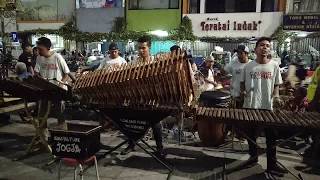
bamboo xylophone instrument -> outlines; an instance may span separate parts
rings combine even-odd
[[[235,124],[248,124],[265,126],[280,127],[295,128],[316,129],[320,129],[320,113],[314,112],[296,112],[279,110],[277,109],[273,111],[266,110],[244,109],[215,108],[197,107],[196,110],[196,119],[200,121],[203,120],[209,120],[226,123]]]
[[[9,94],[13,96],[18,97],[29,100],[35,100],[44,99],[57,100],[68,99],[69,97],[68,91],[52,83],[47,80],[37,76],[33,76],[23,80],[20,80],[14,77],[6,78],[2,80],[0,80],[0,90],[4,91]]]
[[[125,105],[130,106],[153,105],[162,106],[175,106],[179,104],[184,106],[190,104],[193,97],[193,90],[189,66],[188,62],[182,58],[181,54],[172,53],[172,54],[153,62],[142,62],[134,64],[132,63],[122,65],[117,67],[111,66],[105,69],[99,70],[80,76],[74,85],[73,90],[75,94],[80,95],[85,103],[107,106],[121,106]]]

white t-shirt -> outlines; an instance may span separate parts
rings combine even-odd
[[[278,65],[275,61],[270,60],[267,64],[259,64],[255,61],[252,61],[245,66],[241,75],[241,82],[245,82],[245,86],[246,94],[243,107],[245,108],[260,109],[273,110],[273,100],[272,96],[273,94],[274,86],[282,84],[282,78],[280,73],[280,69]]]
[[[224,69],[226,72],[232,75],[231,84],[231,88],[230,86],[231,92],[231,96],[234,97],[239,97],[240,95],[240,87],[241,77],[241,73],[246,64],[248,64],[250,61],[247,63],[242,63],[237,59],[234,61],[233,61],[225,66]]]
[[[207,82],[204,81],[204,83],[200,85],[199,89],[201,90],[199,91],[213,91],[215,90],[215,86],[211,83]],[[212,69],[209,69],[208,72],[208,77],[204,78],[212,82],[214,82],[214,73]]]
[[[104,61],[101,62],[98,68],[98,69],[102,69],[107,67],[109,66],[120,65],[125,64],[127,63],[124,58],[123,58],[119,56],[117,58],[113,59],[112,59],[108,56],[107,56]]]
[[[135,64],[136,63],[142,62],[144,60],[138,56],[136,56],[136,58],[131,62]],[[151,62],[155,61],[155,57],[153,56],[149,56],[150,60],[149,58],[149,62]]]
[[[42,77],[57,85],[60,84],[56,81],[52,79],[55,79],[61,81],[64,75],[70,73],[70,71],[64,58],[59,54],[55,52],[53,52],[53,54],[51,56],[47,58],[43,56],[38,56],[36,61],[35,72],[39,73],[41,76]],[[62,88],[67,89],[66,85]]]

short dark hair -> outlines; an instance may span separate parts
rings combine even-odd
[[[37,45],[41,45],[49,49],[51,48],[52,44],[51,45],[51,40],[50,39],[45,37],[41,37],[41,39],[40,37],[36,43]]]
[[[172,45],[174,46],[170,47],[170,51],[173,52],[174,51],[178,51],[178,49],[181,49],[180,46],[176,45]]]
[[[22,44],[22,49],[24,50],[28,47],[32,47],[32,45],[28,42]]]
[[[271,38],[267,37],[262,37],[258,39],[256,43],[256,47],[258,47],[259,43],[263,41],[267,41],[270,42],[273,40]]]
[[[138,43],[142,43],[146,42],[148,45],[148,47],[151,47],[151,37],[147,35],[145,35],[140,37],[139,37],[137,41]]]
[[[117,44],[113,42],[111,44],[110,42],[109,49],[110,50],[117,50],[118,48]]]

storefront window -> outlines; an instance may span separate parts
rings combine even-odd
[[[169,9],[178,9],[179,7],[179,0],[169,0]]]
[[[261,3],[261,11],[264,12],[274,12],[275,10],[275,0],[262,0]]]
[[[179,0],[129,0],[129,9],[178,9],[179,7]]]
[[[190,0],[189,3],[190,4],[189,9],[189,13],[192,14],[196,13],[200,13],[200,0]]]
[[[123,7],[123,0],[76,0],[76,5],[77,9],[82,8],[119,8]]]
[[[225,13],[244,12],[255,12],[256,10],[256,0],[206,0],[205,6],[206,12],[207,13]]]
[[[16,3],[20,3],[22,7],[22,11],[17,12],[17,20],[24,21],[45,21],[49,20],[60,21],[66,21],[70,19],[68,18],[71,18],[74,11],[74,2],[66,0],[20,0]]]

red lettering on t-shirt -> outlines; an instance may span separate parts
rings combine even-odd
[[[272,77],[272,72],[268,72],[263,71],[259,72],[250,72],[250,75],[252,79],[271,79]]]
[[[47,64],[47,69],[52,70],[57,70],[57,68],[56,64]]]

